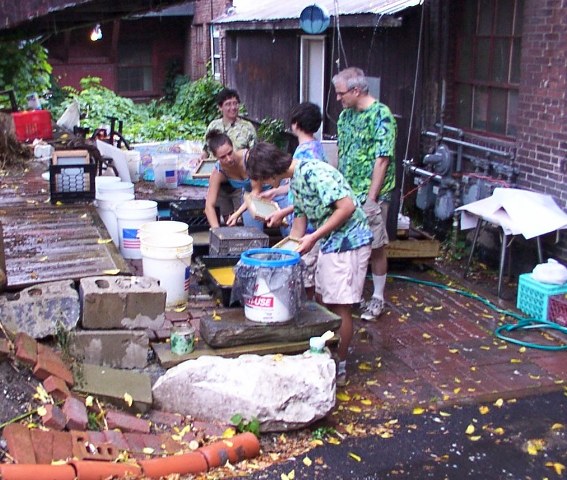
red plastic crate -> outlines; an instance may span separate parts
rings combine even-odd
[[[49,139],[53,138],[53,132],[50,112],[45,110],[31,110],[33,111],[16,112],[12,113],[12,118],[14,123],[17,140],[21,142],[32,141],[35,139]]]
[[[548,319],[549,320],[563,326],[567,326],[567,294],[563,294],[561,295],[557,295],[550,297]]]

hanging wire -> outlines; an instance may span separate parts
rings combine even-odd
[[[368,52],[368,55],[366,65],[366,70],[364,71],[369,71],[370,69],[370,62],[372,50],[377,31],[381,20],[384,15],[384,13],[383,13],[376,14],[377,18],[376,23],[374,27],[372,36]]]
[[[341,69],[340,66],[340,56],[342,52],[345,63],[345,68],[349,68],[347,57],[344,48],[340,26],[340,16],[339,1],[335,0],[334,2],[336,19],[337,41],[339,49],[339,56],[337,66],[340,72]]]
[[[405,151],[404,156],[404,160],[408,158],[411,134],[415,112],[416,95],[419,72],[421,61],[422,47],[424,23],[424,16],[425,4],[422,4],[419,35],[416,62],[411,109],[408,127],[408,131]],[[405,183],[406,169],[402,168],[401,188],[403,189]],[[398,212],[400,214],[403,209],[405,196],[402,196]]]

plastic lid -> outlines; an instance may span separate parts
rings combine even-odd
[[[300,260],[300,254],[289,250],[270,248],[259,248],[245,251],[241,255],[241,260],[244,265],[264,267],[279,267],[290,266],[298,264]],[[254,258],[255,256],[261,258]]]

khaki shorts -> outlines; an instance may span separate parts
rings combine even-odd
[[[384,201],[374,202],[367,202],[363,205],[363,209],[367,216],[368,222],[373,235],[372,249],[374,249],[387,245],[389,242],[386,226],[386,221],[388,214],[389,203]]]
[[[238,209],[242,203],[242,189],[233,187],[227,183],[220,186],[217,199],[215,206],[219,208],[220,214],[223,218],[226,221],[230,215]]]
[[[320,250],[320,244],[318,241],[313,248],[306,254],[301,257],[303,265],[302,274],[304,286],[306,288],[315,287],[315,278],[317,266],[318,259],[318,255]]]
[[[330,253],[324,254],[319,252],[316,275],[316,292],[322,296],[322,301],[326,304],[354,304],[361,301],[368,264],[372,248],[368,245],[358,249],[339,253]]]

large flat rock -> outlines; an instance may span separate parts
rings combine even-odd
[[[284,324],[271,323],[267,324],[255,322],[246,319],[242,308],[228,310],[222,313],[220,319],[216,316],[209,315],[202,318],[200,325],[200,337],[210,346],[216,348],[232,347],[257,343],[298,342],[305,341],[314,336],[320,336],[328,330],[336,331],[340,326],[341,318],[315,302],[307,302],[298,313],[297,318]]]

